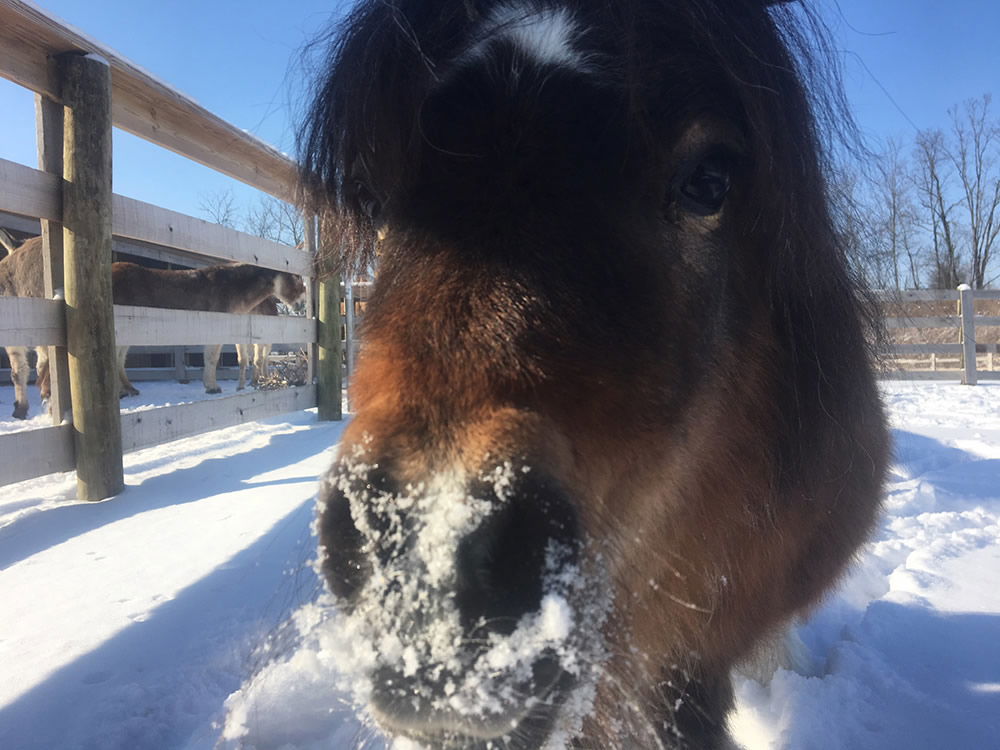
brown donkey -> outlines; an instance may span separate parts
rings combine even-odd
[[[320,497],[321,568],[349,631],[370,659],[355,681],[358,708],[387,733],[435,748],[542,748],[572,739],[574,748],[716,748],[724,744],[732,668],[823,595],[840,576],[877,518],[888,438],[868,352],[870,317],[849,272],[825,195],[824,156],[813,101],[829,116],[838,100],[810,98],[826,85],[796,73],[808,49],[812,15],[759,0],[624,0],[596,3],[551,0],[373,0],[359,4],[337,31],[302,139],[304,182],[324,221],[330,247],[348,248],[348,262],[368,263],[377,240],[379,271],[365,320],[365,345],[353,382],[355,411]]]
[[[112,263],[112,279],[115,304],[202,311],[248,314],[273,295],[291,307],[305,296],[305,287],[301,277],[290,273],[261,268],[247,264],[229,264],[210,266],[192,270],[162,270],[146,268],[135,263]],[[221,345],[208,345],[204,351],[203,382],[207,393],[220,393],[215,377]],[[118,347],[119,375],[123,389],[132,394],[139,393],[128,380],[124,365],[128,347]],[[239,388],[243,387],[245,376],[245,364],[241,362]]]
[[[0,296],[27,297],[45,297],[42,257],[42,237],[32,238],[15,247],[9,235],[5,233],[0,241],[8,251],[8,255],[0,260]],[[14,419],[26,419],[29,407],[27,385],[30,369],[28,362],[28,347],[18,346],[6,346],[6,351],[11,364],[11,376],[15,389]],[[48,371],[48,347],[35,347],[37,359],[36,370],[37,381],[43,401],[50,397]]]
[[[305,288],[301,277],[287,272],[265,269],[247,264],[224,264],[193,270],[164,270],[150,269],[131,263],[115,263],[111,266],[114,304],[246,314],[273,295],[292,306],[304,296]],[[26,241],[0,261],[0,295],[42,297],[44,293],[41,237],[35,237]],[[6,347],[12,363],[12,377],[15,387],[15,418],[25,418],[28,412],[27,389],[28,368],[26,347]],[[203,381],[208,392],[219,392],[214,371],[221,346],[206,346]],[[49,397],[47,347],[37,347],[37,376],[42,399]],[[118,347],[118,367],[122,395],[135,395],[139,392],[129,381],[123,365],[129,347]]]
[[[243,389],[247,380],[247,374],[249,367],[253,366],[252,384],[256,385],[269,377],[270,368],[268,360],[272,348],[271,344],[258,343],[252,344],[242,344],[236,344],[239,372],[237,390]],[[256,315],[275,316],[279,315],[277,299],[272,296],[259,303],[250,313]],[[216,353],[215,359],[216,363],[219,356]]]

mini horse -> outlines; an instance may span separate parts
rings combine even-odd
[[[302,136],[303,179],[310,207],[320,212],[329,247],[348,249],[346,262],[379,264],[353,387],[355,414],[319,496],[321,569],[363,662],[354,684],[359,709],[386,733],[437,748],[539,748],[571,741],[574,748],[719,748],[732,698],[729,671],[824,594],[868,535],[878,510],[888,439],[867,349],[872,318],[849,272],[828,206],[818,125],[794,56],[809,48],[791,10],[759,0],[624,0],[602,3],[545,0],[379,1],[361,2],[337,31]]]

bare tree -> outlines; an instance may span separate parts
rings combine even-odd
[[[945,151],[959,183],[960,206],[968,236],[969,258],[972,285],[977,288],[985,287],[987,273],[1000,230],[1000,121],[990,117],[991,96],[987,94],[980,99],[967,100],[962,106],[949,109],[953,140]]]
[[[251,208],[247,213],[245,224],[246,232],[277,242],[293,246],[300,246],[304,240],[304,226],[301,214],[293,205],[269,196],[262,196],[255,207]]]
[[[920,287],[925,264],[921,261],[916,235],[917,211],[913,201],[913,181],[899,141],[890,139],[876,159],[874,173],[873,202],[874,244],[886,270],[887,282],[883,286],[891,286],[896,289]]]
[[[300,246],[304,239],[304,225],[300,213],[293,205],[266,195],[262,195],[255,206],[247,209],[241,219],[233,191],[229,189],[203,194],[198,206],[208,219],[216,223],[273,241],[293,246]]]
[[[231,228],[236,228],[238,218],[235,198],[231,189],[226,189],[208,193],[202,195],[199,202],[199,209],[216,223]]]
[[[837,235],[851,265],[872,288],[885,288],[892,285],[892,274],[877,242],[872,225],[867,218],[868,210],[862,202],[868,191],[863,188],[865,181],[860,172],[848,163],[840,163],[828,174],[827,183]]]
[[[933,288],[954,288],[963,281],[960,272],[961,260],[956,242],[957,229],[954,214],[959,202],[951,200],[953,176],[943,132],[939,130],[925,130],[917,133],[915,149],[916,168],[914,176],[914,185],[922,211],[922,226],[930,235],[932,264],[930,284]]]

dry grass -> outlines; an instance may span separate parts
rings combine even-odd
[[[254,386],[260,390],[274,390],[291,386],[306,385],[308,375],[308,365],[307,354],[303,349],[297,352],[284,355],[271,355],[270,360],[270,372],[267,378],[255,379]]]

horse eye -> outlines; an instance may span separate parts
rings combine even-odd
[[[723,156],[710,156],[697,163],[679,186],[679,203],[686,210],[699,216],[710,216],[720,211],[731,186],[731,161]]]

